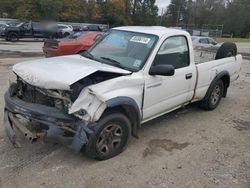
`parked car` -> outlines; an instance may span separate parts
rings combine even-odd
[[[125,148],[131,135],[137,137],[138,131],[141,124],[193,102],[199,101],[201,107],[206,110],[213,110],[218,106],[222,98],[226,97],[229,85],[239,77],[242,56],[228,57],[229,53],[236,48],[235,44],[227,43],[218,50],[216,60],[200,62],[200,59],[194,59],[194,54],[191,37],[187,32],[181,30],[169,29],[162,27],[133,27],[120,27],[112,29],[95,43],[91,48],[81,55],[74,55],[28,61],[14,65],[13,70],[17,77],[16,83],[12,83],[5,95],[5,124],[9,138],[12,142],[17,143],[16,136],[16,131],[21,132],[31,143],[40,139],[53,139],[56,143],[61,143],[78,152],[84,149],[87,155],[98,160],[105,160],[120,154]],[[29,122],[27,127],[25,121]]]
[[[89,25],[84,27],[83,26],[82,30],[89,31],[101,31],[103,30],[99,27],[101,26],[95,25]]]
[[[64,55],[78,54],[86,50],[94,43],[97,38],[101,36],[101,33],[99,32],[77,32],[63,39],[55,40],[49,40],[51,39],[45,40],[43,48],[44,55],[47,57],[59,56]]]
[[[73,28],[71,25],[59,24],[57,24],[57,27],[59,35],[60,36],[66,37],[74,33]]]
[[[206,48],[216,46],[218,45],[218,47],[220,46],[214,39],[210,37],[198,36],[192,36],[191,39],[192,37],[193,46],[196,47],[204,47]]]
[[[217,57],[220,52],[219,52],[221,48],[222,45],[229,45],[230,47],[230,43],[217,43],[213,38],[201,36],[192,36],[191,38],[193,43],[193,47],[195,51],[195,53],[194,54],[197,59],[200,59],[200,61],[204,61],[203,59],[205,58],[205,62],[206,61],[209,61]],[[236,56],[237,52],[237,50],[236,45],[233,49],[232,47],[231,50],[228,54],[228,56]]]
[[[0,35],[8,41],[17,41],[21,38],[50,38],[57,33],[57,30],[52,29],[48,29],[42,24],[38,22],[34,22],[30,21],[31,22],[22,22],[14,26],[7,26],[3,32]]]
[[[78,32],[82,31],[82,27],[78,25],[72,25],[73,29],[74,32]]]

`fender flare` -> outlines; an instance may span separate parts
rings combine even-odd
[[[215,76],[215,77],[212,81],[208,89],[204,98],[203,99],[203,100],[207,100],[208,99],[210,94],[212,91],[213,87],[217,81],[221,79],[223,77],[226,79],[222,79],[225,86],[224,90],[223,97],[226,97],[228,86],[229,88],[230,82],[230,75],[228,71],[223,71],[221,72]]]
[[[132,135],[136,137],[138,137],[138,129],[140,125],[142,117],[140,110],[137,104],[134,99],[130,98],[131,97],[120,96],[108,100],[107,102],[106,100],[107,108],[107,109],[117,107],[122,107],[126,112],[129,117],[130,120],[132,125]]]

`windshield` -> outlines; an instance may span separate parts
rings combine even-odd
[[[123,31],[113,30],[102,37],[88,50],[87,54],[89,58],[92,58],[98,61],[132,71],[136,71],[140,70],[158,39],[158,37],[154,35],[146,34],[142,33],[138,33]]]

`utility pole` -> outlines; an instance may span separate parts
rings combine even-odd
[[[178,27],[179,20],[180,16],[181,5],[179,5],[178,9],[177,14],[176,27]]]
[[[160,25],[162,25],[163,16],[164,12],[164,11],[163,7],[161,13]]]

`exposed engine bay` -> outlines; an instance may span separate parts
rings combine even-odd
[[[78,97],[81,92],[85,87],[99,83],[116,77],[121,76],[121,74],[115,73],[104,72],[100,72],[98,71],[78,81],[70,86],[70,90],[69,91],[65,90],[52,90],[40,88],[29,84],[19,77],[17,75],[17,84],[12,86],[11,92],[11,96],[15,96],[15,95],[20,99],[26,102],[32,103],[39,104],[51,107],[55,107],[57,109],[67,112],[70,107]]]

